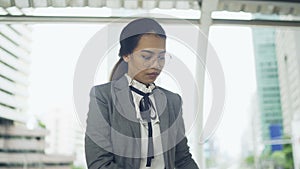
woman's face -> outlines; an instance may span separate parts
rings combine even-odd
[[[165,61],[165,57],[166,49],[165,44],[166,40],[154,34],[144,34],[146,35],[142,35],[137,45],[132,54],[123,57],[124,61],[128,62],[128,75],[138,81],[143,83],[147,85],[148,84],[153,83],[161,72],[162,68],[164,67]]]

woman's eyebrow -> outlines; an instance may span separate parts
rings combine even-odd
[[[146,49],[140,51],[142,52],[146,52],[152,54],[156,53],[150,50],[144,50]]]
[[[140,51],[142,52],[146,52],[151,54],[155,54],[156,53],[150,50],[144,50],[146,49]],[[159,52],[159,54],[164,53],[166,53],[166,50],[163,50]]]

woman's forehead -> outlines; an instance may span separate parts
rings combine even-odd
[[[142,35],[138,43],[136,49],[135,47],[135,51],[137,51],[145,49],[150,49],[165,50],[166,44],[165,45],[166,41],[166,40],[155,34],[145,34],[147,35]]]

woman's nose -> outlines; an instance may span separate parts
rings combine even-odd
[[[155,58],[152,62],[151,66],[149,67],[151,68],[162,69],[163,65],[161,65],[158,58]]]

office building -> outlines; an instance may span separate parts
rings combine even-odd
[[[299,130],[300,124],[300,71],[300,51],[299,47],[300,43],[300,30],[285,29],[277,30],[276,39],[276,48],[278,63],[279,83],[280,85],[281,99],[283,118],[284,132],[288,137],[290,135],[293,146],[293,153],[295,166],[295,169],[300,169],[300,134]]]
[[[46,155],[44,151],[46,147],[45,137],[49,132],[41,127],[36,129],[29,129],[25,126],[28,119],[27,111],[28,109],[27,99],[28,101],[28,90],[29,82],[28,78],[30,73],[30,58],[31,30],[29,26],[21,24],[1,24],[0,27],[0,169],[12,168],[16,169],[27,168],[38,168],[50,168],[54,169],[57,168],[66,169],[70,168],[73,158],[72,156],[52,155]]]
[[[282,114],[280,96],[280,90],[278,76],[278,72],[276,52],[275,37],[276,30],[272,28],[252,28],[253,34],[254,49],[256,70],[257,88],[259,111],[260,115],[260,119],[262,138],[263,141],[267,141],[273,139],[280,139],[278,138],[271,138],[271,134],[270,129],[274,126],[281,126],[281,131],[282,129]],[[282,131],[277,132],[282,133]]]

